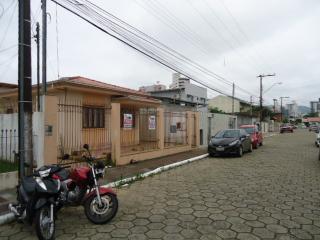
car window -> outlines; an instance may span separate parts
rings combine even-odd
[[[223,130],[219,132],[213,137],[218,138],[235,138],[240,136],[240,131],[238,130]]]
[[[249,134],[244,130],[242,128],[240,133],[241,135],[241,136]]]
[[[247,127],[249,128],[243,128],[245,131],[246,132],[249,134],[253,134],[255,132],[255,128],[251,127]]]

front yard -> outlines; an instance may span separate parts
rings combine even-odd
[[[17,171],[18,169],[18,163],[14,163],[2,160],[0,160],[0,173],[10,172],[13,171]]]

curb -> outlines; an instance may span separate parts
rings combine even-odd
[[[2,225],[8,223],[9,223],[15,219],[13,218],[15,218],[13,213],[7,213],[3,215],[0,215],[0,225]]]
[[[153,170],[142,174],[138,177],[136,176],[127,178],[104,185],[101,187],[117,187],[134,181],[137,180],[142,177],[143,178],[148,177],[148,176],[163,172],[173,168],[187,164],[208,157],[209,154],[204,154],[199,156],[188,159],[178,162],[160,167],[157,168]],[[0,215],[0,225],[4,224],[9,223],[15,219],[13,218],[15,218],[13,213],[6,213],[8,214]]]
[[[142,174],[138,177],[136,176],[127,178],[110,183],[102,186],[103,187],[117,187],[137,180],[140,178],[144,178],[161,172],[166,171],[175,167],[181,166],[195,161],[200,160],[209,156],[209,154],[204,154],[202,155],[188,159],[178,162],[160,167],[157,168],[153,170]]]

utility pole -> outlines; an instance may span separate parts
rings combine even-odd
[[[263,85],[262,81],[264,77],[276,76],[274,75],[276,74],[269,74],[265,75],[263,74],[256,77],[260,78],[260,122],[262,122],[263,118],[263,95],[262,97],[263,91]]]
[[[253,125],[253,105],[252,107],[253,103],[253,97],[251,94],[250,99],[250,112],[251,122]]]
[[[251,94],[250,99],[250,114],[252,119],[253,109],[251,108],[253,108],[252,104],[253,106],[253,97]]]
[[[29,163],[29,173],[32,173],[33,163],[32,136],[32,102],[31,69],[31,29],[30,6],[30,0],[19,0],[19,40],[18,75],[18,97],[19,119],[18,134],[19,138],[18,142],[19,148],[19,174],[20,180],[24,177],[25,173],[25,163]]]
[[[282,107],[283,103],[283,99],[288,98],[290,97],[280,97],[280,100],[281,104],[280,102],[281,112],[281,123],[283,120],[283,108]]]
[[[276,105],[277,99],[273,99],[274,104],[273,108],[274,114],[276,111]]]
[[[232,115],[234,115],[234,102],[235,98],[234,100],[235,96],[235,85],[233,82],[232,87]]]
[[[39,113],[40,111],[40,40],[40,27],[39,22],[37,22],[36,27],[36,35],[34,37],[37,44],[37,109]]]
[[[42,8],[42,94],[45,95],[47,91],[47,62],[46,64],[47,56],[47,13],[46,0],[41,0]]]

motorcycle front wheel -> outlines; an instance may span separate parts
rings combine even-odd
[[[52,222],[51,219],[51,215],[50,206],[46,205],[44,205],[44,206],[37,210],[35,217],[35,222],[36,232],[39,240],[51,240],[55,239],[55,220],[54,218]]]
[[[101,198],[101,205],[99,206],[98,196],[94,195],[88,198],[84,205],[85,214],[90,221],[95,224],[103,224],[108,222],[113,219],[117,212],[118,208],[118,200],[116,195],[109,193],[107,193],[100,196]]]

